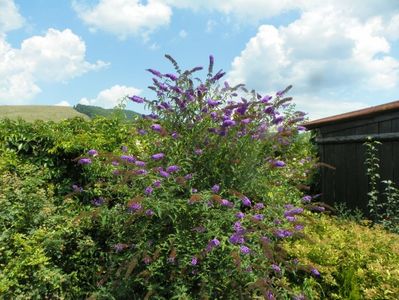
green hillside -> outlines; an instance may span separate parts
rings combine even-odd
[[[87,105],[77,104],[74,108],[75,110],[88,116],[92,118],[96,116],[101,116],[108,117],[112,115],[115,111],[114,109],[105,109],[101,107]],[[131,119],[139,115],[139,114],[133,111],[129,110],[123,110],[123,112],[126,117],[126,118]]]
[[[65,119],[77,117],[81,117],[89,120],[89,117],[77,111],[73,107],[55,106],[33,105],[19,105],[11,106],[0,106],[0,119],[4,118],[15,119],[21,118],[29,122],[37,120],[52,121],[59,121]]]

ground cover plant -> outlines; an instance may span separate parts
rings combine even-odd
[[[371,288],[370,279],[378,277],[380,285],[369,294],[380,295],[381,286],[390,285],[392,291],[399,275],[389,268],[389,274],[379,265],[365,275],[357,271],[364,266],[365,259],[353,259],[359,251],[352,247],[339,247],[353,237],[344,233],[345,223],[337,224],[329,216],[317,217],[326,210],[316,196],[307,195],[306,186],[310,183],[315,161],[313,149],[301,125],[304,114],[295,110],[287,96],[288,88],[271,95],[261,95],[240,85],[233,87],[222,81],[223,71],[213,72],[214,58],[210,57],[207,70],[197,67],[183,72],[171,57],[167,56],[175,68],[174,73],[162,73],[153,69],[147,70],[154,76],[152,88],[157,98],[151,101],[131,94],[126,100],[141,103],[150,109],[151,113],[136,120],[126,120],[122,114],[115,114],[113,118],[96,118],[90,122],[78,118],[57,123],[45,122],[0,121],[0,208],[0,296],[6,299],[199,299],[320,299],[353,299],[360,288]],[[364,256],[373,253],[376,261],[394,265],[397,258],[394,243],[380,249],[391,249],[391,253],[374,249],[362,238]],[[381,240],[393,237],[382,230],[353,227],[367,237],[377,233]],[[339,264],[355,268],[350,281],[339,278]],[[322,238],[330,228],[340,230],[331,244],[324,246]],[[337,257],[333,263],[323,263],[323,248]],[[340,282],[353,282],[347,289],[338,289]],[[195,78],[201,71],[206,73],[203,80]],[[380,299],[394,299],[390,293]]]

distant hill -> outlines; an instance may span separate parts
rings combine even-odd
[[[105,109],[101,107],[87,105],[77,104],[74,108],[75,110],[92,118],[96,116],[101,116],[108,117],[116,111],[113,109]],[[126,118],[130,119],[140,115],[136,112],[129,110],[122,110],[123,114],[125,114]]]
[[[81,113],[71,107],[61,106],[30,105],[2,105],[0,108],[0,119],[4,118],[15,119],[21,118],[29,122],[37,120],[52,121],[59,121],[70,118],[79,117],[90,119],[87,115]]]

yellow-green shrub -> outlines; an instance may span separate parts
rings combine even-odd
[[[369,228],[366,224],[361,224],[324,215],[316,216],[307,215],[305,222],[305,233],[309,240],[286,241],[285,248],[289,254],[299,258],[302,263],[311,265],[317,268],[321,273],[320,282],[324,295],[314,287],[312,293],[317,293],[319,297],[331,299],[397,299],[399,292],[399,235],[389,233],[380,227]]]

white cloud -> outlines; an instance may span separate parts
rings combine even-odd
[[[22,27],[22,26],[24,22],[24,18],[19,14],[18,9],[15,4],[13,0],[0,0],[0,34],[3,33]]]
[[[129,36],[141,35],[147,39],[149,34],[158,28],[169,24],[172,13],[172,9],[160,0],[148,0],[147,4],[143,4],[138,0],[100,0],[99,4],[92,6],[83,5],[77,1],[73,1],[73,7],[83,21],[93,30],[99,29],[116,35],[123,40]]]
[[[84,41],[69,29],[61,31],[49,28],[44,36],[34,36],[24,40],[21,44],[20,48],[13,48],[6,42],[5,37],[0,38],[0,102],[18,101],[29,100],[36,96],[41,91],[39,86],[41,82],[63,82],[81,75],[89,71],[97,70],[106,66],[107,64],[101,61],[92,64],[85,60],[86,49]]]
[[[70,107],[71,105],[69,102],[64,100],[65,101],[58,102],[60,103],[55,104],[55,106],[63,106]]]
[[[120,103],[121,99],[126,96],[139,95],[142,90],[135,88],[122,85],[115,85],[110,88],[99,92],[97,96],[93,99],[83,98],[78,103],[85,105],[89,105],[100,106],[104,108],[112,108],[116,106]]]
[[[279,15],[285,12],[296,10],[303,11],[309,11],[329,6],[337,8],[348,13],[355,14],[361,18],[367,18],[373,15],[380,14],[391,14],[399,11],[399,8],[397,0],[343,0],[281,0],[277,1],[271,0],[233,0],[225,1],[203,0],[199,1],[187,0],[163,0],[165,3],[178,8],[190,9],[194,11],[202,11],[204,10],[220,12],[227,15],[231,15],[244,22],[255,22],[267,18]]]
[[[354,101],[350,100],[346,101],[328,97],[328,98],[312,95],[303,94],[301,95],[295,95],[293,102],[296,104],[296,108],[307,113],[307,117],[311,120],[318,119],[351,111],[358,110],[369,106],[369,104],[359,101]]]
[[[229,74],[229,78],[232,83],[248,83],[250,87],[261,91],[278,90],[290,84],[294,85],[293,93],[316,95],[334,91],[336,99],[340,99],[351,90],[361,89],[365,91],[381,91],[398,87],[399,83],[399,60],[389,54],[391,50],[387,31],[383,25],[383,19],[374,17],[362,20],[342,10],[331,6],[304,12],[299,19],[286,26],[277,27],[270,25],[264,25],[260,26],[256,35],[249,40],[241,54],[234,59]]]

